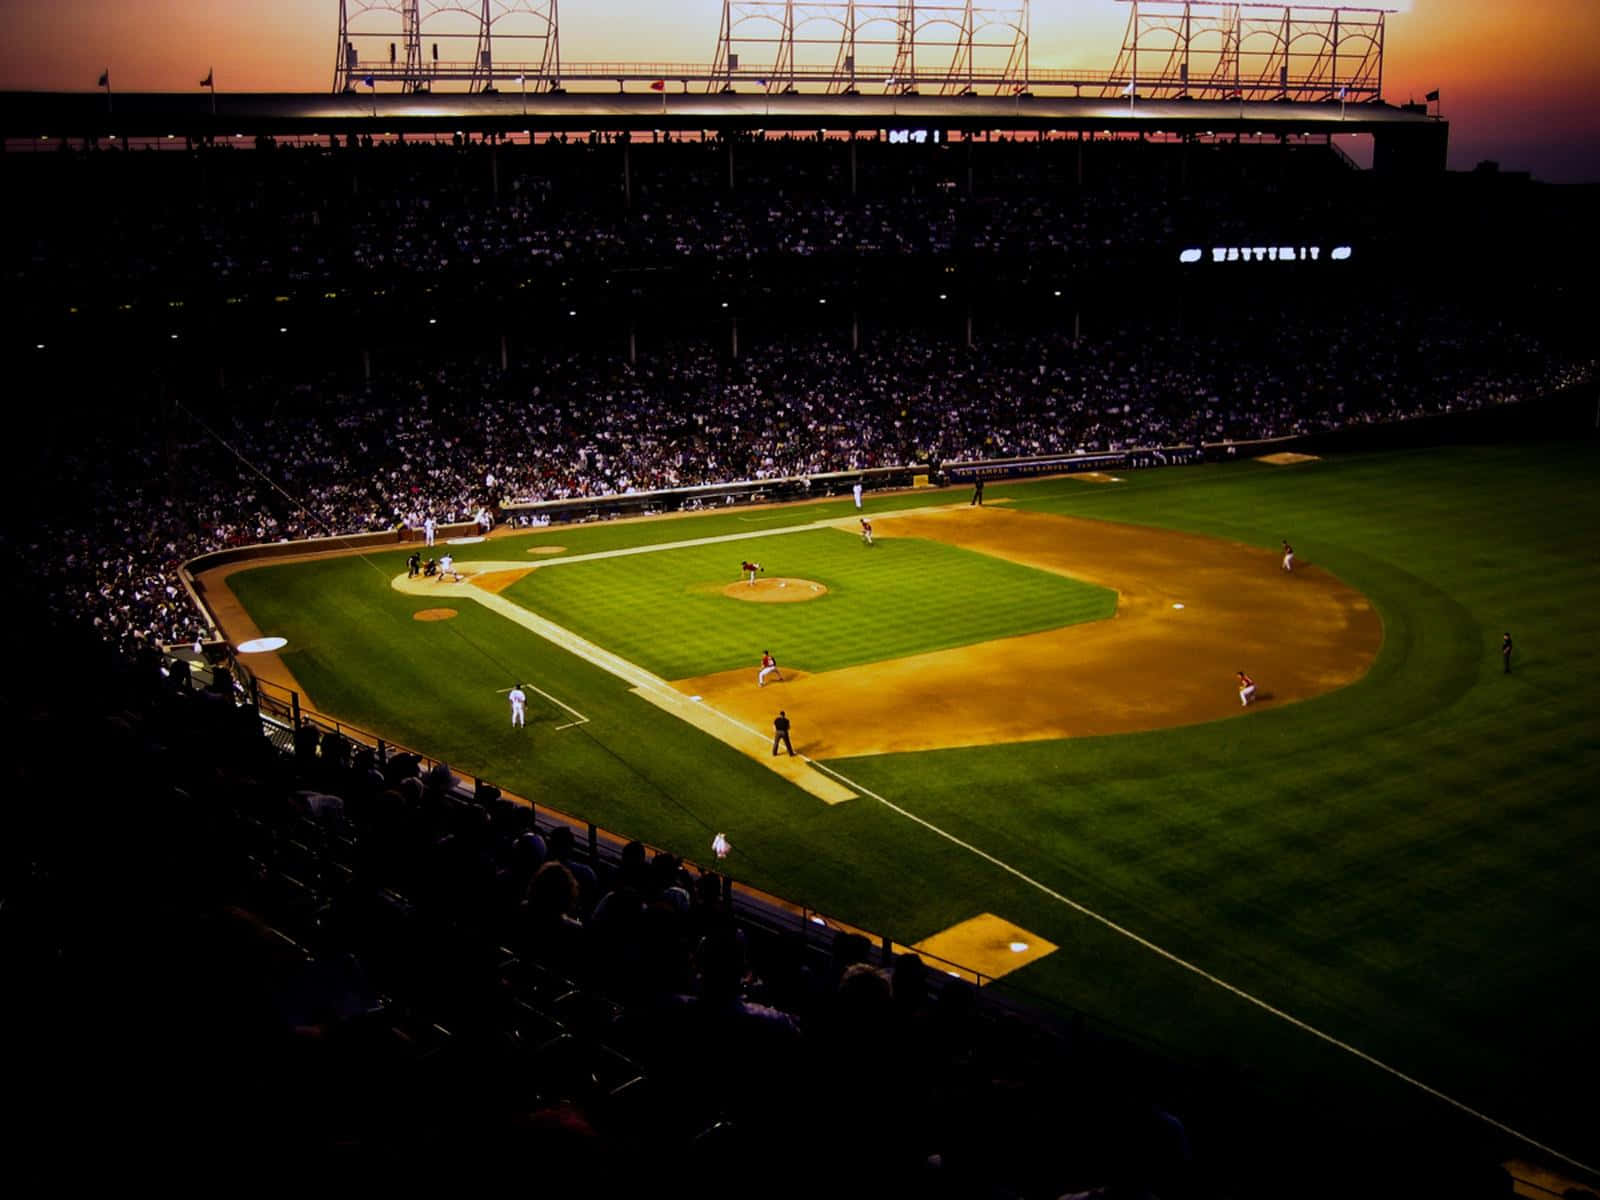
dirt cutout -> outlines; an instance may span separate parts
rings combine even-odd
[[[458,616],[458,610],[447,608],[431,608],[417,611],[413,615],[413,619],[417,621],[428,622],[448,620]]]
[[[997,508],[959,508],[882,520],[879,535],[924,537],[1109,587],[1119,592],[1118,612],[1109,620],[794,678],[782,690],[797,744],[815,759],[1151,730],[1239,716],[1313,697],[1355,681],[1367,672],[1382,642],[1382,623],[1363,596],[1315,566],[1282,572],[1279,552],[1170,531]],[[751,725],[762,729],[771,721],[772,694],[756,687],[752,671],[743,669],[675,682],[674,686]],[[1242,711],[1235,686],[1238,670],[1247,671],[1258,683],[1256,703]],[[803,657],[776,645],[781,661],[803,667]]]
[[[1258,461],[1272,465],[1290,465],[1319,460],[1319,456],[1292,452],[1281,452],[1260,457]]]
[[[826,585],[811,580],[783,577],[758,579],[752,584],[747,580],[729,584],[721,589],[721,594],[736,600],[755,603],[796,603],[814,600],[827,593]]]
[[[526,553],[530,555],[543,556],[556,555],[566,553],[567,548],[563,546],[549,545],[535,545],[527,549]]]
[[[533,567],[509,570],[487,571],[471,576],[468,581],[474,586],[493,593],[499,593],[531,572]]]

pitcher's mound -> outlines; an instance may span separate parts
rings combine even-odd
[[[540,556],[562,554],[566,552],[566,547],[557,545],[536,545],[528,548],[526,552],[530,555],[538,555]]]
[[[458,614],[457,610],[446,608],[433,608],[416,611],[413,619],[419,621],[440,621],[455,618]]]
[[[827,593],[828,589],[823,584],[803,579],[779,577],[757,579],[753,586],[746,580],[726,585],[722,590],[723,595],[738,600],[760,603],[793,603],[813,600]]]
[[[1258,461],[1273,465],[1291,465],[1318,460],[1318,456],[1292,452],[1281,452],[1260,457]]]

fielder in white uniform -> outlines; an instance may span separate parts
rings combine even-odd
[[[519,681],[509,694],[511,709],[511,723],[514,728],[525,727],[525,715],[526,695],[522,689],[523,685]]]
[[[862,508],[863,485],[857,481],[853,486],[852,490],[855,506],[858,510]]]
[[[425,544],[432,547],[435,543],[436,522],[430,515],[425,518],[423,522],[423,528],[425,536]]]

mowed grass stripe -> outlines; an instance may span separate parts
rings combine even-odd
[[[870,547],[853,534],[827,529],[784,534],[756,542],[678,548],[644,556],[590,561],[540,569],[509,588],[504,595],[667,679],[687,678],[753,664],[769,647],[784,665],[814,672],[902,657],[1108,618],[1116,612],[1114,591],[932,541],[881,537]],[[738,564],[746,554],[765,564],[767,574],[816,581],[828,591],[803,604],[756,604],[723,596],[723,586],[739,581]]]

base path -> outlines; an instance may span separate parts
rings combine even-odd
[[[1113,588],[1120,598],[1114,618],[950,650],[808,675],[758,691],[748,669],[677,681],[679,691],[696,695],[744,722],[758,722],[779,702],[788,710],[813,757],[827,758],[1141,731],[1227,718],[1316,696],[1355,681],[1367,672],[1382,643],[1381,621],[1363,596],[1315,566],[1284,573],[1276,551],[1182,533],[998,508],[953,508],[881,520],[879,537],[917,537],[940,541]],[[1234,683],[1237,670],[1247,671],[1259,684],[1256,704],[1242,710]]]

